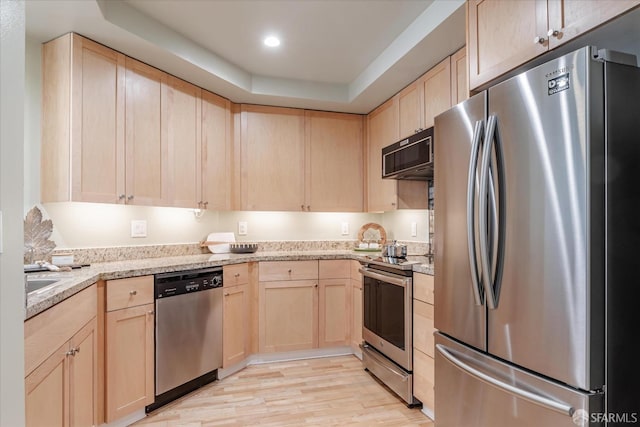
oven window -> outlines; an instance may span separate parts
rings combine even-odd
[[[399,348],[405,350],[405,327],[404,322],[405,318],[404,305],[405,298],[404,293],[405,289],[402,287],[364,276],[364,300],[363,315],[364,326],[369,330]]]

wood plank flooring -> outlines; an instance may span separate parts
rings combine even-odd
[[[258,426],[368,426],[372,425],[433,427],[434,423],[417,409],[409,409],[401,400],[364,371],[360,360],[353,356],[334,357],[283,362],[250,366],[232,376],[208,385],[150,414],[144,419],[137,422],[133,426],[156,427]]]

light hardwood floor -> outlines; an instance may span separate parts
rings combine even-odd
[[[364,370],[360,360],[353,356],[335,357],[253,365],[223,380],[208,385],[158,410],[134,424],[134,426],[157,427],[250,426],[298,426],[302,425],[333,426],[357,425],[412,426],[433,427],[434,423],[417,409],[410,409],[399,399]]]

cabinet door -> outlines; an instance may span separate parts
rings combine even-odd
[[[25,392],[26,426],[33,427],[49,426],[53,427],[69,425],[69,364],[68,357],[69,343],[65,343],[50,356],[30,374],[25,378]]]
[[[245,359],[248,355],[248,310],[249,308],[248,285],[244,284],[224,288],[223,319],[223,367],[227,368]]]
[[[467,64],[466,47],[463,48],[454,53],[451,57],[451,106],[455,105],[467,99],[469,94],[468,87],[468,71]]]
[[[607,21],[640,4],[639,0],[548,0],[549,24],[549,30],[558,32],[549,36],[549,47],[552,49],[563,44],[581,34],[586,32]]]
[[[413,360],[413,365],[414,369],[413,374],[414,386],[413,390],[414,396],[418,398],[423,404],[423,409],[432,414],[434,413],[434,408],[435,394],[434,390],[435,382],[435,378],[434,359],[420,351],[414,349]]]
[[[314,280],[300,280],[298,281],[283,281],[259,282],[259,352],[278,352],[318,348],[318,282]]]
[[[111,422],[143,408],[154,401],[154,304],[139,306],[106,313],[106,408],[107,422]]]
[[[202,97],[202,191],[202,197],[203,207],[214,210],[229,210],[231,201],[231,166],[232,162],[231,155],[231,110],[230,101],[209,92],[202,90]]]
[[[324,347],[343,346],[350,345],[351,335],[350,321],[351,315],[351,287],[349,278],[341,279],[323,279],[319,281],[319,346]]]
[[[243,105],[241,115],[241,188],[242,208],[246,210],[298,211],[304,208],[304,193],[305,189],[304,176],[305,155],[304,148],[304,111],[297,109]]]
[[[473,90],[495,78],[511,70],[548,50],[547,35],[547,0],[525,0],[513,1],[491,0],[470,0],[467,4],[467,14],[468,24],[467,35],[468,39],[467,48],[469,63],[469,87]],[[544,37],[545,41],[541,44],[534,41],[535,37]]]
[[[163,72],[140,62],[126,57],[126,107],[125,128],[126,166],[126,203],[140,205],[167,206],[166,183],[167,155],[166,145],[161,139],[161,83]]]
[[[414,347],[431,357],[435,357],[434,348],[434,309],[433,305],[414,299],[413,304],[413,343]]]
[[[368,115],[368,121],[368,211],[384,211],[395,210],[397,207],[397,180],[382,180],[382,148],[393,143],[397,142],[399,133],[398,126],[398,107],[396,98],[392,98]]]
[[[161,106],[162,106],[161,129],[162,146],[167,147],[167,201],[170,206],[190,208],[197,208],[201,199],[201,89],[195,86],[167,74],[163,74],[162,81]]]
[[[72,40],[73,49],[72,76],[72,101],[71,154],[72,200],[103,203],[118,203],[118,196],[124,193],[124,114],[125,110],[124,99],[125,57],[119,53],[74,34]],[[60,186],[58,182],[43,182],[43,185],[53,185]]]
[[[423,76],[422,81],[424,92],[424,120],[425,128],[432,127],[434,123],[435,116],[447,110],[451,107],[451,78],[450,57],[447,57],[437,65],[431,69]]]
[[[403,89],[397,96],[399,112],[399,139],[410,136],[420,129],[424,127],[423,118],[423,100],[424,94],[420,81],[416,81]]]
[[[97,387],[97,320],[95,318],[71,339],[71,347],[73,354],[69,357],[70,369],[70,427],[97,425],[97,413],[96,409]]]
[[[360,346],[363,340],[362,335],[363,312],[362,311],[363,302],[362,287],[362,281],[355,279],[351,279],[352,289],[352,312],[351,335],[351,345],[354,350],[359,353],[361,352]]]
[[[362,115],[318,112],[314,111],[306,111],[306,138],[307,148],[305,174],[306,178],[306,210],[325,212],[329,211],[348,212],[361,212],[363,208],[364,187],[363,172],[363,120]]]

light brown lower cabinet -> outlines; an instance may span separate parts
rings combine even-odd
[[[106,288],[106,303],[108,310],[105,317],[106,347],[105,365],[106,379],[106,421],[111,422],[144,408],[154,402],[154,342],[155,316],[153,298],[153,276],[140,277],[107,281]]]
[[[259,352],[278,352],[311,349],[318,347],[318,280],[303,280],[259,282]]]
[[[320,279],[318,291],[319,291],[318,305],[319,319],[319,347],[325,347],[348,346],[350,342],[351,330],[350,326],[351,294],[350,278],[338,278],[334,279]]]
[[[96,393],[97,389],[96,354],[97,334],[95,317],[66,343],[60,347],[49,357],[26,377],[25,384],[26,425],[35,427],[44,426],[90,426],[96,424]]]
[[[435,351],[434,344],[434,307],[433,303],[434,281],[433,276],[414,272],[413,313],[413,354],[414,396],[423,403],[423,407],[434,414],[435,379],[434,364]]]
[[[246,284],[227,287],[225,286],[223,292],[223,369],[231,366],[243,360],[248,357],[249,353],[248,337],[249,321],[249,285]]]
[[[97,287],[93,285],[26,321],[24,327],[25,357],[25,413],[27,426],[88,426],[97,424],[97,380],[98,376],[97,363]]]

